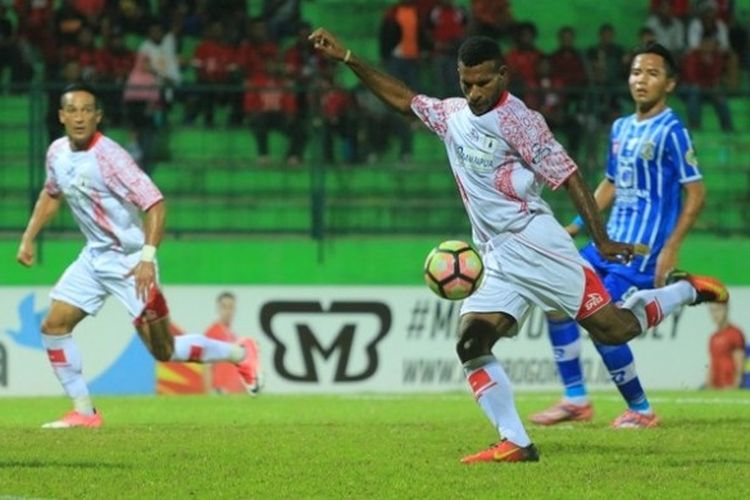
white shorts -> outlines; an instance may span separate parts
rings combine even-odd
[[[572,318],[584,319],[611,302],[610,296],[599,278],[588,263],[580,256],[571,238],[551,215],[536,216],[522,231],[502,234],[486,245],[483,254],[485,277],[481,287],[462,304],[461,314],[473,312],[481,313],[502,312],[511,315],[520,325],[533,304],[547,312],[562,311]]]
[[[139,251],[127,255],[114,251],[96,251],[89,248],[84,248],[77,258],[66,270],[50,293],[52,299],[68,303],[79,308],[90,315],[96,315],[103,305],[106,298],[110,295],[117,297],[124,305],[133,318],[139,317],[145,306],[144,302],[136,296],[135,278],[131,276],[125,277],[141,259]]]

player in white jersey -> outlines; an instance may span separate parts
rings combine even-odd
[[[724,285],[713,279],[686,275],[685,279],[658,290],[638,291],[621,308],[614,305],[597,274],[579,255],[568,233],[557,223],[540,194],[544,183],[553,188],[564,186],[588,226],[600,253],[608,259],[630,261],[634,252],[634,245],[612,242],[605,231],[594,200],[572,160],[554,138],[540,114],[528,109],[520,100],[507,93],[508,73],[497,42],[485,37],[471,37],[462,44],[458,58],[458,72],[464,97],[441,100],[416,94],[398,80],[375,69],[351,52],[326,30],[319,27],[309,38],[316,48],[328,57],[346,64],[371,91],[397,111],[415,115],[445,143],[452,170],[472,225],[474,241],[482,251],[487,275],[481,287],[462,304],[457,352],[476,400],[501,436],[500,443],[463,459],[463,463],[534,461],[539,457],[516,411],[509,379],[491,350],[499,338],[513,335],[533,303],[547,311],[560,310],[573,317],[600,343],[621,344],[633,338],[683,304],[707,301],[726,301],[729,295]]]
[[[255,382],[245,345],[217,341],[200,335],[184,335],[174,338],[169,332],[169,317],[165,299],[157,287],[157,266],[155,254],[164,232],[165,203],[159,190],[123,148],[96,130],[103,115],[95,91],[85,84],[73,84],[64,90],[60,103],[59,118],[67,134],[50,145],[46,159],[47,178],[21,240],[16,260],[26,267],[34,263],[34,240],[43,227],[58,212],[64,196],[87,242],[77,260],[70,265],[52,290],[50,308],[42,324],[42,339],[54,371],[75,408],[59,420],[43,425],[48,428],[99,427],[102,423],[101,414],[93,406],[87,386],[83,378],[81,357],[71,334],[76,325],[88,315],[95,315],[109,295],[115,295],[127,308],[144,343],[155,358],[161,361],[207,362],[232,361],[249,386]],[[140,212],[145,212],[144,224],[140,217]]]

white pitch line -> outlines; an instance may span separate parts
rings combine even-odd
[[[435,400],[448,401],[471,398],[470,392],[465,394],[457,393],[450,393],[442,394],[438,393],[430,394],[423,393],[405,394],[352,394],[348,395],[342,394],[332,396],[342,399],[382,401],[416,399],[428,397]],[[696,405],[750,405],[750,390],[747,397],[718,398],[681,396],[675,397],[661,396],[649,397],[649,401],[655,403],[662,403]],[[556,396],[548,394],[520,394],[515,397],[516,401],[526,402],[531,401],[547,401]],[[593,393],[590,398],[595,401],[604,401],[617,402],[623,399],[618,395],[604,395]]]

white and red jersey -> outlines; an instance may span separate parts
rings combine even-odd
[[[522,230],[538,213],[551,214],[551,209],[540,195],[545,183],[555,190],[578,168],[553,136],[542,116],[537,112],[529,109],[522,101],[506,92],[492,110],[480,116],[473,115],[465,98],[453,98],[441,100],[421,95],[413,97],[411,108],[426,126],[438,135],[445,144],[450,164],[472,226],[474,242],[480,247],[501,233]]]
[[[46,160],[47,179],[44,188],[47,193],[54,197],[64,195],[80,228],[87,240],[87,247],[102,250],[116,250],[127,254],[140,249],[145,244],[140,212],[148,209],[164,198],[161,193],[151,180],[136,164],[128,152],[112,140],[98,132],[93,137],[87,149],[79,151],[72,150],[68,138],[64,137],[53,142],[48,149]]]

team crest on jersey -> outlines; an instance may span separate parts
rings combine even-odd
[[[691,148],[686,151],[685,155],[685,159],[686,163],[694,168],[698,166],[698,161],[694,149]]]
[[[643,160],[648,161],[653,160],[654,157],[655,143],[651,141],[646,141],[643,145],[640,150],[640,155]]]

